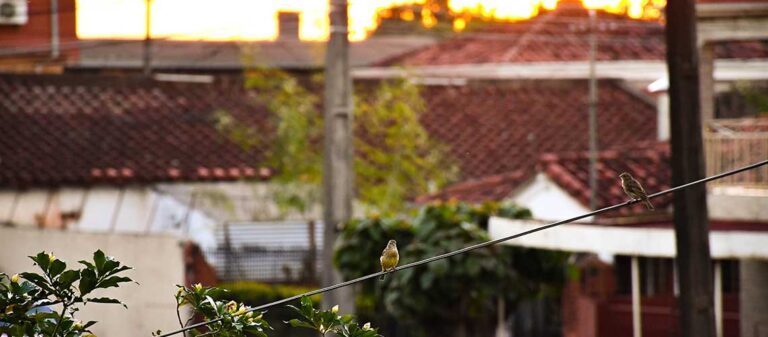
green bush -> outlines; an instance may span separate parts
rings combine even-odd
[[[393,322],[406,327],[413,336],[437,335],[448,336],[492,334],[496,315],[496,301],[500,297],[512,308],[520,301],[545,296],[555,296],[564,282],[568,254],[501,245],[482,248],[423,266],[396,272],[384,282],[366,282],[361,285],[356,301],[360,320],[369,320],[388,331]],[[487,226],[490,215],[522,219],[531,217],[529,210],[510,204],[486,203],[477,205],[449,202],[422,206],[413,217],[382,218],[377,216],[351,221],[343,227],[333,261],[347,280],[380,271],[378,257],[389,239],[397,240],[401,265],[453,251],[489,240]]]

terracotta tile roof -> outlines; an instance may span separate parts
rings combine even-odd
[[[0,78],[0,162],[0,187],[51,186],[72,184],[131,183],[166,181],[227,180],[262,176],[263,169],[256,167],[262,157],[258,148],[247,152],[222,137],[213,126],[212,113],[218,109],[230,111],[240,120],[269,134],[266,110],[252,101],[254,93],[245,91],[240,80],[227,81],[219,80],[211,84],[158,82],[139,78],[99,76],[70,76],[5,75]],[[421,90],[429,108],[421,119],[430,134],[447,145],[462,170],[463,179],[471,179],[521,170],[525,175],[533,172],[539,153],[586,150],[587,82],[579,80],[565,81],[538,81],[472,81],[462,86],[426,86]],[[655,108],[624,89],[617,81],[600,81],[598,117],[600,146],[605,147],[655,138]]]
[[[543,13],[529,20],[500,25],[474,32],[468,32],[456,38],[446,40],[439,43],[382,61],[377,65],[384,66],[400,65],[407,66],[418,66],[464,64],[531,62],[548,62],[552,61],[567,62],[588,60],[589,50],[588,34],[589,28],[588,12],[580,4],[562,3],[555,10]],[[654,60],[663,61],[665,57],[665,38],[663,25],[657,22],[633,20],[621,15],[598,12],[598,47],[597,60],[602,61],[629,60]],[[768,58],[768,39],[755,41],[726,41],[718,43],[715,48],[716,58]]]
[[[266,111],[253,103],[240,84],[228,83],[201,84],[158,82],[142,78],[91,76],[70,76],[2,75],[0,81],[0,187],[52,186],[73,184],[132,183],[167,181],[229,180],[259,177],[259,168],[252,166],[260,159],[258,149],[248,152],[222,137],[213,125],[212,112],[224,108],[246,124],[265,129]]]
[[[422,196],[414,200],[418,203],[423,203],[436,200],[445,201],[452,199],[476,203],[480,203],[486,201],[497,201],[502,200],[508,196],[516,188],[528,180],[530,176],[529,172],[521,169],[516,171],[484,177],[477,179],[472,179],[451,185],[435,194]]]
[[[641,182],[648,193],[652,193],[669,188],[671,180],[671,170],[669,166],[669,147],[667,143],[642,142],[632,145],[601,151],[598,160],[598,209],[628,200],[620,185],[618,175],[623,172],[629,172]],[[417,202],[454,199],[463,201],[478,202],[489,200],[502,200],[533,178],[534,172],[524,172],[519,170],[508,173],[500,174],[469,180],[452,185],[435,194],[418,198]],[[545,174],[570,195],[587,208],[590,196],[588,165],[589,161],[587,151],[552,153],[541,154],[538,161],[538,171]],[[671,194],[652,200],[656,209],[662,209],[670,205],[672,201]],[[644,211],[644,206],[638,204],[617,212],[623,213]]]
[[[670,151],[668,143],[643,142],[637,144],[605,150],[599,152],[597,169],[598,179],[598,198],[597,207],[600,208],[620,203],[628,200],[620,185],[619,174],[623,172],[628,172],[638,179],[649,194],[670,188],[671,180],[671,169],[669,165]],[[566,153],[548,154],[542,155],[539,160],[540,170],[571,195],[581,202],[585,206],[589,205],[589,162],[588,151]],[[653,200],[654,206],[658,209],[663,209],[671,204],[672,196],[666,195]],[[635,211],[644,209],[643,205],[638,204],[631,206]]]
[[[424,126],[432,136],[450,147],[452,156],[459,164],[463,179],[473,179],[521,170],[528,173],[533,172],[538,157],[541,153],[587,150],[588,146],[588,131],[587,112],[588,82],[584,80],[523,80],[519,81],[471,81],[463,86],[428,86],[421,90],[429,108],[422,118]],[[656,114],[655,107],[627,91],[617,81],[603,80],[599,82],[598,113],[598,136],[600,148],[656,139]]]

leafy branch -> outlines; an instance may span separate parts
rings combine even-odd
[[[78,261],[84,268],[76,269],[68,269],[65,261],[57,258],[51,253],[42,252],[30,257],[42,272],[25,272],[9,277],[5,274],[0,274],[0,320],[10,325],[0,327],[0,331],[11,336],[31,336],[36,335],[73,337],[91,333],[89,329],[96,321],[81,322],[74,318],[79,306],[90,302],[99,303],[119,304],[127,308],[125,304],[116,299],[108,297],[89,297],[94,290],[116,287],[123,283],[132,282],[130,278],[117,275],[133,268],[121,264],[120,262],[98,250],[93,255],[93,261]],[[49,307],[61,304],[60,313],[53,312]]]
[[[260,337],[267,337],[267,331],[274,330],[264,318],[265,311],[257,311],[247,305],[233,301],[224,301],[214,299],[224,294],[226,290],[213,287],[206,287],[196,284],[191,287],[178,286],[178,290],[175,296],[177,307],[177,314],[180,326],[184,328],[189,325],[191,319],[183,324],[179,310],[182,307],[189,307],[192,312],[192,318],[197,317],[205,321],[212,322],[203,327],[190,329],[194,336],[209,336],[226,337],[243,336],[247,333]],[[319,310],[314,308],[312,300],[307,297],[302,297],[299,308],[288,304],[287,307],[299,314],[299,318],[291,319],[285,323],[291,326],[316,330],[321,334],[334,333],[342,337],[380,337],[376,329],[370,327],[370,322],[361,326],[356,323],[351,315],[338,315],[338,305],[328,310]],[[161,335],[163,331],[157,330],[153,335]]]
[[[297,319],[290,319],[287,323],[294,327],[298,327],[316,330],[323,336],[329,333],[333,333],[343,337],[379,337],[378,329],[372,328],[369,322],[361,326],[354,320],[352,315],[338,315],[339,306],[337,305],[330,309],[326,310],[315,309],[310,299],[302,296],[299,307],[287,305],[301,316]]]

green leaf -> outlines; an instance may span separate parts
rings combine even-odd
[[[75,270],[68,270],[64,272],[63,272],[59,278],[59,282],[63,285],[67,287],[80,278],[80,274],[79,271]]]
[[[317,328],[313,325],[306,322],[302,321],[298,319],[292,319],[286,322],[286,323],[290,324],[293,327],[299,327],[311,329],[315,329]]]
[[[60,273],[66,269],[66,263],[58,259],[55,259],[54,261],[50,263],[48,271],[49,275],[52,277],[58,276]]]
[[[106,261],[105,261],[103,266],[102,273],[103,275],[107,275],[111,273],[112,271],[118,267],[120,263],[112,258],[111,257],[107,257]]]
[[[77,261],[84,265],[89,269],[96,270],[96,268],[93,264],[89,262],[84,260]]]
[[[36,289],[37,289],[35,285],[30,282],[26,281],[24,281],[19,284],[19,286],[18,290],[20,294],[26,294]]]
[[[107,272],[107,276],[109,276],[125,271],[134,269],[132,267],[126,266],[121,266],[117,268],[112,270],[108,273]]]
[[[51,286],[45,278],[39,274],[33,273],[24,272],[19,274],[23,278],[32,283],[38,287],[43,289],[51,293],[54,291]]]
[[[79,290],[82,297],[94,290],[97,284],[97,277],[94,270],[90,269],[83,269],[80,274]]]
[[[300,298],[300,302],[302,309],[313,308],[313,306],[312,302],[308,297],[304,296]]]
[[[298,308],[292,305],[287,305],[285,306],[293,310],[297,313],[303,316],[304,314],[301,309]]]
[[[131,278],[125,277],[115,276],[111,276],[99,282],[98,281],[97,287],[100,288],[119,287],[119,283],[130,282],[133,280]]]
[[[47,271],[50,263],[50,259],[47,253],[43,252],[39,252],[36,256],[30,256],[30,257],[43,271]]]
[[[114,304],[119,304],[126,308],[127,309],[126,305],[120,301],[116,299],[105,297],[101,297],[99,298],[87,298],[86,301],[89,302],[101,303]]]
[[[103,275],[104,267],[104,265],[106,261],[107,260],[105,254],[100,250],[96,250],[98,251],[94,252],[93,259],[95,263],[96,270],[98,275]]]

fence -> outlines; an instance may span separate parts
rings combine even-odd
[[[768,158],[768,132],[744,132],[722,133],[709,132],[705,134],[704,141],[706,161],[706,175],[709,176],[756,162],[762,161]],[[739,174],[725,177],[710,184],[714,185],[738,185],[748,187],[768,187],[768,166],[763,166]]]
[[[273,222],[249,222],[227,223],[216,229],[217,248],[205,251],[207,260],[212,264],[221,280],[228,281],[249,280],[274,283],[292,283],[315,284],[318,279],[318,270],[322,270],[322,222],[289,221],[277,221]]]

